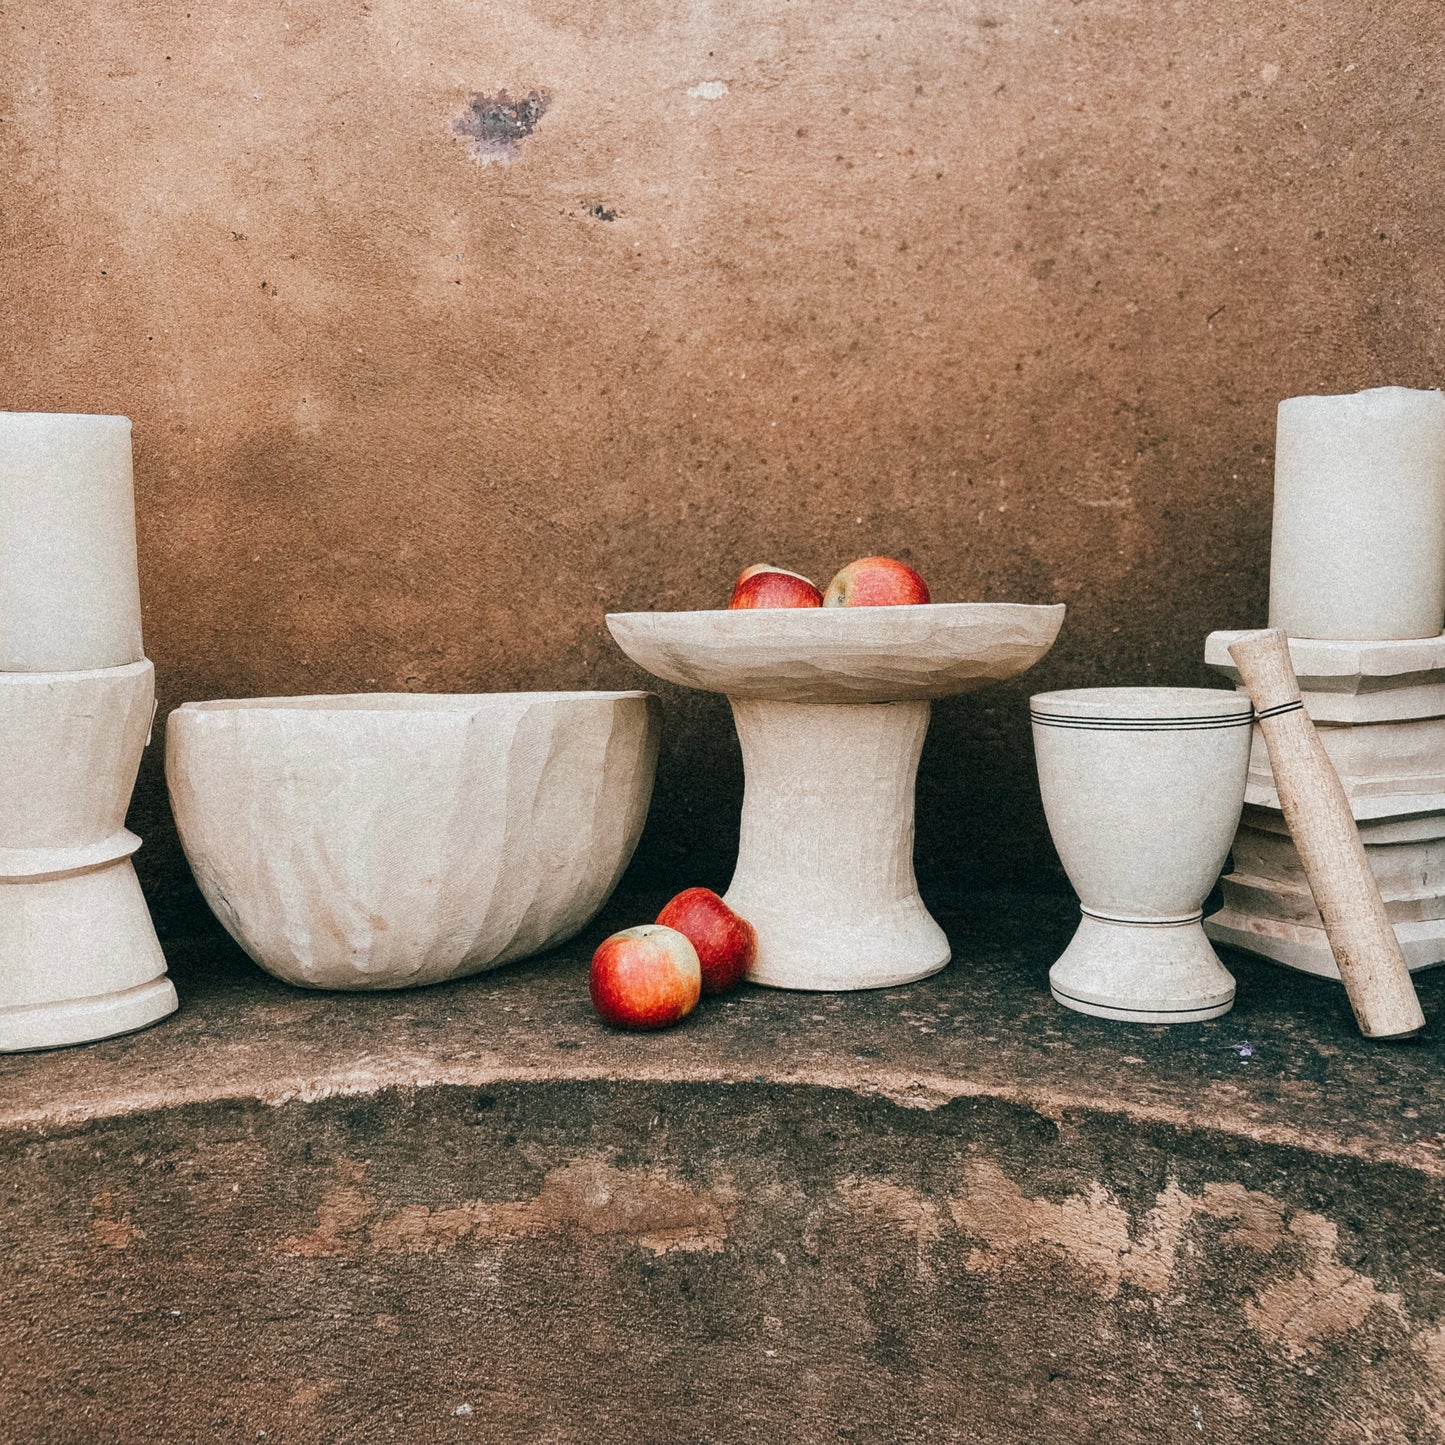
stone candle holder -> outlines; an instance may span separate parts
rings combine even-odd
[[[1021,675],[1049,650],[1063,621],[1063,605],[938,604],[900,607],[742,610],[613,614],[606,623],[622,651],[650,673],[677,684],[728,695],[741,744],[746,778],[738,862],[725,901],[757,929],[759,954],[749,979],[773,987],[835,991],[898,985],[931,975],[950,961],[948,940],[919,897],[913,868],[914,784],[932,701]]]
[[[178,1001],[129,857],[141,843],[123,825],[154,709],[154,671],[142,653],[129,424],[127,417],[0,412],[0,1052],[78,1044],[139,1028],[172,1013]]]

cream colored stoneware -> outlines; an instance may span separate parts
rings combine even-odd
[[[949,942],[918,896],[913,863],[915,777],[933,699],[1018,676],[1047,653],[1061,626],[1065,608],[1005,604],[936,604],[924,606],[616,614],[606,620],[614,638],[632,660],[668,681],[728,694],[742,747],[745,781],[738,863],[725,900],[758,931],[758,957],[749,979],[768,986],[831,991],[889,986],[927,977],[949,962]]]
[[[896,702],[933,699],[967,692],[1024,673],[1050,648],[1062,624],[1065,607],[996,603],[964,603],[889,607],[729,610],[609,614],[606,623],[622,651],[653,675],[681,685],[747,699],[797,703]]]
[[[1246,699],[1222,690],[1142,687],[1085,689],[1039,694],[1030,700],[1039,781],[1050,833],[1082,906],[1080,928],[1049,974],[1053,996],[1070,1009],[1107,1018],[1150,1023],[1192,1022],[1217,1017],[1233,1006],[1235,981],[1215,955],[1201,926],[1203,901],[1222,870],[1242,809],[1253,711]]]
[[[1266,818],[1263,810],[1247,807],[1232,848],[1233,869],[1223,880],[1224,907],[1205,921],[1209,938],[1308,973],[1338,981],[1339,973],[1294,844],[1278,815]],[[1414,972],[1445,962],[1445,895],[1439,882],[1445,875],[1445,797],[1435,798],[1436,811],[1410,820],[1416,828],[1428,828],[1429,836],[1397,840],[1402,820],[1357,823],[1365,851],[1407,966]]]
[[[130,420],[119,416],[0,412],[0,671],[71,671],[130,665],[143,658],[134,520]]]
[[[1349,799],[1424,797],[1445,791],[1445,689],[1435,679],[1445,678],[1445,640],[1444,636],[1418,641],[1383,643],[1290,639],[1289,650],[1300,679],[1302,700]],[[1279,803],[1264,741],[1256,727],[1246,801],[1278,809]],[[1227,630],[1210,634],[1205,648],[1205,662],[1238,683],[1238,673],[1223,648],[1246,634]]]
[[[1391,916],[1400,921],[1420,921],[1445,917],[1445,903],[1434,881],[1445,873],[1445,837],[1438,836],[1421,841],[1370,843],[1371,831],[1367,824],[1359,829],[1368,846],[1373,848],[1376,877],[1387,899]],[[1252,827],[1248,808],[1232,849],[1235,887],[1272,891],[1279,900],[1290,899],[1288,917],[1318,926],[1318,916],[1299,857],[1285,828]]]
[[[1230,646],[1231,653],[1255,709],[1255,721],[1266,745],[1284,817],[1318,908],[1358,1029],[1371,1040],[1403,1040],[1415,1037],[1425,1026],[1424,1014],[1359,835],[1344,788],[1303,705],[1300,687],[1290,658],[1287,635],[1277,627],[1250,632]]]
[[[1371,640],[1432,638],[1441,632],[1445,611],[1445,396],[1440,391],[1384,387],[1349,395],[1296,397],[1281,402],[1278,407],[1269,611],[1270,625],[1302,638]]]
[[[153,712],[153,667],[143,660],[127,666],[68,672],[0,672],[0,912],[0,1052],[52,1047],[105,1037],[151,1024],[176,1009],[176,996],[130,858],[141,842],[123,824]]]
[[[731,705],[742,750],[746,781],[737,865],[724,901],[758,930],[758,954],[751,981],[779,987],[834,990],[889,986],[929,976],[950,962],[950,944],[918,894],[913,865],[915,776],[931,711],[927,701],[856,704],[799,704],[738,697]]]
[[[1412,972],[1445,962],[1445,636],[1421,640],[1366,642],[1291,638],[1289,645],[1306,709],[1339,776],[1403,955]],[[1243,818],[1232,849],[1233,870],[1224,880],[1224,908],[1205,921],[1210,938],[1303,971],[1338,981],[1338,971],[1281,810],[1265,745],[1256,728]],[[1236,681],[1238,674],[1225,649],[1242,634],[1232,631],[1212,633],[1206,641],[1205,662]]]
[[[318,988],[381,989],[433,983],[493,968],[558,944],[585,926],[610,895],[634,850],[650,801],[659,737],[658,701],[647,692],[460,695],[385,694],[186,703],[170,715],[167,730],[167,778],[181,838],[201,889],[223,925],[259,965],[291,983]]]
[[[1445,717],[1355,725],[1317,724],[1317,733],[1349,798],[1416,796],[1445,792]],[[1256,728],[1247,795],[1248,800],[1278,806],[1278,797],[1267,749]],[[1312,717],[1308,701],[1304,712]]]
[[[1290,637],[1289,648],[1308,713],[1317,724],[1357,724],[1445,718],[1445,638],[1445,634],[1427,638],[1368,642]],[[1243,688],[1227,648],[1245,634],[1237,629],[1212,632],[1206,640],[1205,662]]]

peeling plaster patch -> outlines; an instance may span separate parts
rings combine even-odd
[[[474,93],[469,97],[467,113],[451,121],[451,132],[455,137],[469,141],[471,153],[482,164],[509,164],[516,158],[520,144],[532,133],[552,102],[549,93],[531,90],[525,98],[515,99],[504,89],[493,95]]]
[[[522,1239],[573,1230],[627,1240],[660,1256],[673,1251],[720,1253],[737,1206],[727,1189],[695,1190],[659,1171],[619,1170],[599,1159],[576,1159],[547,1173],[538,1196],[526,1201],[467,1200],[450,1207],[411,1205],[386,1212],[362,1187],[365,1165],[341,1158],[318,1209],[317,1227],[309,1234],[283,1240],[280,1251],[295,1257],[316,1258],[371,1252],[386,1254],[447,1254],[461,1244]]]
[[[116,1204],[111,1191],[107,1188],[92,1199],[91,1206],[94,1217],[92,1221],[92,1233],[96,1243],[110,1249],[125,1250],[134,1240],[146,1238],[144,1231],[132,1224],[129,1213],[117,1216]]]
[[[1276,1198],[1233,1182],[1205,1184],[1198,1195],[1188,1194],[1171,1180],[1134,1229],[1128,1212],[1100,1181],[1060,1201],[1028,1197],[995,1162],[975,1159],[967,1166],[963,1191],[947,1200],[948,1215],[959,1229],[982,1242],[966,1255],[969,1271],[994,1274],[1038,1249],[1059,1254],[1095,1278],[1102,1299],[1114,1299],[1125,1284],[1162,1296],[1171,1290],[1176,1262],[1191,1222],[1202,1217],[1231,1224],[1219,1237],[1219,1245],[1269,1256],[1282,1246],[1304,1247],[1310,1257],[1306,1267],[1266,1286],[1244,1301],[1245,1318],[1256,1333],[1294,1358],[1318,1349],[1326,1339],[1358,1329],[1377,1305],[1409,1323],[1401,1295],[1377,1290],[1374,1280],[1338,1260],[1338,1227],[1322,1216],[1305,1211],[1294,1213],[1285,1227],[1286,1206]],[[890,1184],[849,1178],[839,1189],[854,1211],[914,1237],[921,1261],[942,1235],[939,1212],[929,1200]],[[1430,1364],[1445,1367],[1445,1337],[1422,1344]]]
[[[984,1240],[984,1246],[970,1251],[966,1266],[974,1272],[997,1272],[1020,1253],[1040,1247],[1060,1252],[1099,1280],[1101,1296],[1108,1300],[1116,1296],[1124,1279],[1156,1289],[1157,1267],[1148,1268],[1144,1279],[1135,1280],[1124,1264],[1133,1251],[1128,1215],[1101,1183],[1092,1182],[1086,1193],[1073,1195],[1058,1203],[1043,1199],[1029,1199],[998,1166],[988,1161],[973,1161],[968,1167],[964,1194],[949,1201],[949,1211],[955,1223],[968,1234]]]
[[[878,1179],[859,1179],[850,1176],[839,1183],[840,1192],[854,1213],[873,1217],[873,1222],[897,1230],[915,1239],[919,1265],[926,1268],[931,1248],[943,1237],[942,1216],[938,1205],[912,1190]]]
[[[911,1079],[904,1085],[894,1086],[884,1083],[877,1086],[877,1092],[889,1101],[902,1107],[928,1111],[947,1106],[958,1096],[956,1092],[934,1086],[923,1080]],[[1061,1122],[1061,1115],[1046,1103],[1040,1103],[1035,1110],[1055,1123]]]
[[[1245,1305],[1246,1318],[1258,1334],[1283,1346],[1291,1358],[1307,1354],[1330,1336],[1348,1333],[1358,1328],[1376,1305],[1388,1308],[1404,1320],[1406,1316],[1401,1295],[1378,1291],[1372,1278],[1346,1267],[1337,1257],[1338,1228],[1322,1216],[1303,1211],[1292,1218],[1288,1230],[1315,1255],[1309,1267],[1263,1289]]]
[[[282,1252],[301,1257],[324,1257],[345,1252],[345,1242],[356,1236],[375,1209],[374,1200],[360,1188],[366,1166],[350,1159],[338,1159],[334,1172],[335,1182],[327,1189],[319,1206],[317,1227],[308,1235],[283,1241]]]
[[[1435,1419],[1445,1423],[1445,1324],[1416,1335],[1412,1342],[1413,1348],[1423,1356],[1429,1373],[1426,1389],[1427,1407]]]
[[[1262,1253],[1270,1253],[1284,1238],[1284,1205],[1271,1195],[1248,1190],[1238,1183],[1207,1183],[1195,1204],[1197,1212],[1217,1219],[1238,1221],[1234,1227],[1223,1233],[1221,1242],[1228,1246],[1247,1247]]]
[[[718,80],[701,81],[689,88],[686,92],[689,98],[716,101],[729,93],[729,88],[725,82]]]
[[[1443,1385],[1445,1385],[1445,1324],[1431,1331],[1422,1334],[1415,1339],[1415,1347],[1425,1358],[1432,1372]]]
[[[1232,1222],[1219,1242],[1268,1255],[1284,1240],[1284,1206],[1277,1200],[1234,1183],[1210,1183],[1195,1197],[1170,1181],[1134,1229],[1128,1212],[1100,1182],[1060,1201],[1027,1197],[998,1165],[978,1159],[967,1167],[963,1190],[946,1201],[946,1214],[931,1200],[885,1181],[847,1178],[839,1189],[851,1212],[914,1238],[921,1263],[943,1235],[947,1220],[981,1243],[966,1256],[968,1270],[994,1274],[1038,1248],[1060,1254],[1095,1278],[1102,1298],[1113,1299],[1125,1284],[1162,1296],[1171,1289],[1177,1256],[1191,1221],[1200,1217]]]

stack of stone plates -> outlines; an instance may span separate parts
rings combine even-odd
[[[1445,637],[1363,642],[1290,638],[1290,648],[1305,705],[1338,772],[1407,964],[1415,970],[1445,961]],[[1256,725],[1245,809],[1232,851],[1233,869],[1223,880],[1225,907],[1204,924],[1210,938],[1304,971],[1336,979],[1339,975],[1296,851],[1285,825],[1265,748]],[[1205,662],[1239,682],[1227,647],[1240,633],[1219,630],[1207,638]]]

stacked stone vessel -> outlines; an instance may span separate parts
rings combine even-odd
[[[1404,957],[1413,970],[1445,962],[1445,636],[1425,640],[1365,643],[1290,639],[1304,704],[1338,772]],[[1338,973],[1296,851],[1285,826],[1267,755],[1256,729],[1243,817],[1232,850],[1233,868],[1223,881],[1225,908],[1206,922],[1206,931],[1216,940],[1321,976],[1337,979]],[[1227,647],[1239,634],[1217,631],[1206,640],[1206,663],[1238,681]]]
[[[1292,398],[1279,406],[1269,623],[1286,631],[1305,709],[1338,773],[1403,955],[1411,970],[1445,962],[1445,581],[1445,395],[1390,386],[1349,396]],[[1339,977],[1320,917],[1284,820],[1264,744],[1256,726],[1245,805],[1223,886],[1225,906],[1204,924],[1210,938],[1322,977]],[[1240,683],[1227,647],[1240,633],[1220,631],[1206,640],[1205,662]]]
[[[0,412],[0,1053],[75,1044],[141,1028],[173,1012],[178,1002],[131,860],[141,841],[125,828],[125,815],[154,712],[154,673],[142,649],[129,421],[126,417]]]

